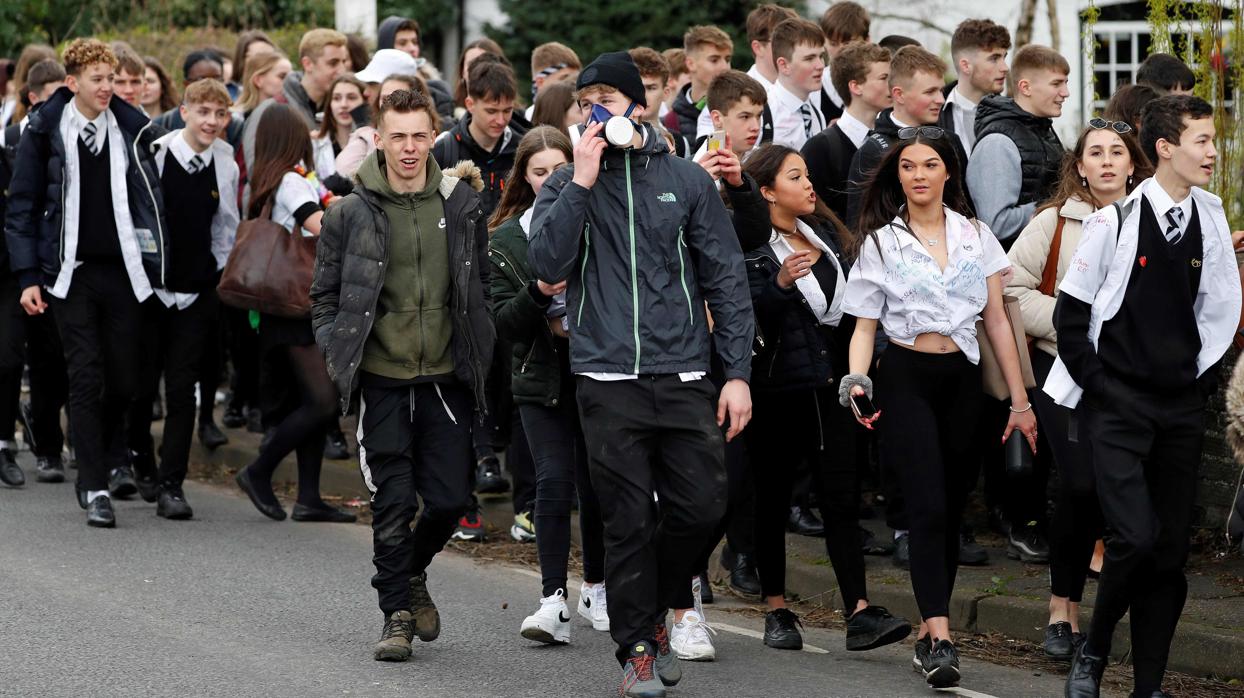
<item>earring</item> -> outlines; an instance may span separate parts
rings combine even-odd
[[[1087,189],[1087,187],[1088,187],[1086,178],[1083,178],[1082,176],[1082,186]]]
[[[1129,175],[1127,182],[1128,187],[1132,186],[1133,182],[1133,176]]]

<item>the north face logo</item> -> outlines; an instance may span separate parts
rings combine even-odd
[[[666,192],[658,195],[657,200],[664,203],[676,203],[677,201],[676,196],[672,193]]]

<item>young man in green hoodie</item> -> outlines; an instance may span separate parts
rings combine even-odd
[[[440,634],[439,614],[427,591],[425,569],[449,538],[470,494],[468,476],[473,462],[472,417],[477,404],[483,404],[484,381],[495,338],[487,297],[487,228],[477,191],[482,184],[477,169],[468,163],[443,173],[429,153],[435,137],[432,101],[420,93],[400,90],[385,99],[376,116],[376,150],[359,168],[355,190],[325,213],[312,289],[314,329],[344,411],[354,390],[360,388],[359,455],[362,474],[372,494],[375,575],[372,579],[386,623],[374,651],[376,660],[402,661],[410,657],[413,636],[429,642]],[[420,496],[425,506],[416,529],[411,531]]]

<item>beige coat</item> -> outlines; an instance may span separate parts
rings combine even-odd
[[[1036,339],[1036,347],[1052,356],[1057,356],[1057,340],[1053,317],[1056,299],[1043,294],[1038,290],[1060,215],[1067,219],[1064,225],[1058,259],[1057,282],[1061,283],[1081,238],[1083,220],[1095,211],[1092,205],[1074,196],[1059,209],[1047,208],[1038,213],[1020,233],[1008,254],[1014,272],[1004,292],[1018,299],[1026,333]]]

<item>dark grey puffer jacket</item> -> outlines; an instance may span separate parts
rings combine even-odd
[[[603,156],[598,180],[590,190],[573,183],[573,165],[558,170],[544,183],[535,202],[528,261],[537,278],[552,282],[568,279],[567,304],[570,326],[572,371],[656,375],[709,370],[710,344],[705,302],[714,319],[713,344],[725,367],[725,378],[749,380],[754,326],[750,294],[738,236],[711,177],[695,162],[671,156],[651,126],[646,126],[646,145],[634,150],[607,149]]]
[[[365,343],[371,331],[388,260],[389,223],[376,196],[356,182],[353,192],[327,209],[317,247],[316,267],[311,290],[313,327],[318,346],[324,354],[328,372],[338,390],[344,414],[356,385]],[[480,207],[478,191],[483,186],[478,169],[471,162],[465,162],[444,171],[439,193],[444,200],[445,232],[448,240],[451,270],[450,301],[454,318],[452,348],[455,376],[473,389],[479,411],[486,411],[485,384],[496,335],[490,312],[487,222]],[[379,150],[368,158],[384,158]]]

